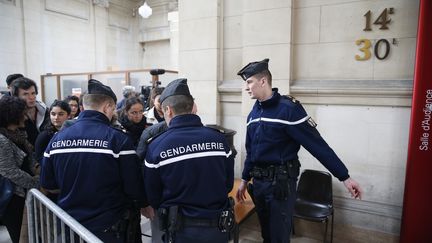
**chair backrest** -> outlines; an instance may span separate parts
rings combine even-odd
[[[332,205],[333,201],[332,200],[333,196],[332,191],[332,176],[328,172],[315,170],[310,170],[308,169],[303,171],[300,178],[297,189],[297,198],[300,199],[317,203]]]

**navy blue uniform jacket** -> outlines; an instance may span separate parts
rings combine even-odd
[[[147,197],[153,208],[166,208],[177,205],[181,207],[184,215],[196,218],[216,218],[227,205],[227,197],[233,186],[234,160],[229,146],[223,134],[213,129],[203,126],[199,117],[191,114],[175,116],[170,122],[168,130],[157,137],[149,144],[145,161],[144,177]]]
[[[122,132],[111,127],[108,118],[102,113],[90,110],[86,110],[80,114],[79,119],[70,127],[55,134],[44,153],[41,172],[41,186],[47,189],[61,189],[57,204],[69,214],[86,227],[92,231],[97,231],[106,229],[118,221],[121,217],[131,200],[143,201],[145,196],[139,164],[132,142],[128,136]]]
[[[280,95],[275,87],[271,98],[262,102],[256,101],[252,110],[248,116],[247,121],[246,149],[247,155],[245,162],[245,167],[242,174],[242,179],[249,181],[250,177],[249,173],[254,166],[281,165],[289,161],[298,159],[298,152],[301,145],[321,162],[333,175],[342,181],[349,178],[348,171],[343,163],[324,140],[315,127],[313,120],[309,117],[301,104],[297,101]]]

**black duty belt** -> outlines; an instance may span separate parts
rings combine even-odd
[[[208,219],[192,218],[183,216],[182,221],[182,226],[185,227],[218,227],[219,223],[219,218],[213,219]]]
[[[294,165],[299,163],[298,160],[287,161],[285,165],[278,165],[258,166],[254,166],[250,172],[249,175],[254,178],[257,179],[265,179],[272,180],[276,174],[283,173],[287,173],[288,169]]]

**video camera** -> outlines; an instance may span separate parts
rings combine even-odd
[[[140,98],[141,98],[144,104],[144,110],[148,110],[149,108],[150,102],[150,98],[152,86],[148,86],[142,85],[144,86],[141,86]]]
[[[150,86],[145,86],[147,85],[141,86],[141,91],[140,98],[143,100],[144,104],[144,110],[148,110],[150,107],[151,92],[153,88],[158,88],[161,83],[162,82],[153,80],[152,82],[151,80],[152,85]],[[165,70],[163,69],[153,69],[149,71],[152,76],[157,75],[161,75],[165,73]]]

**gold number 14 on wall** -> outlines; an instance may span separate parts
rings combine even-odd
[[[378,17],[373,23],[373,24],[377,25],[381,25],[380,30],[384,30],[389,29],[387,25],[391,23],[391,18],[390,20],[389,15],[394,13],[394,8],[385,8]],[[364,14],[364,15],[366,19],[364,31],[372,31],[371,24],[371,17],[372,13],[370,10]]]

